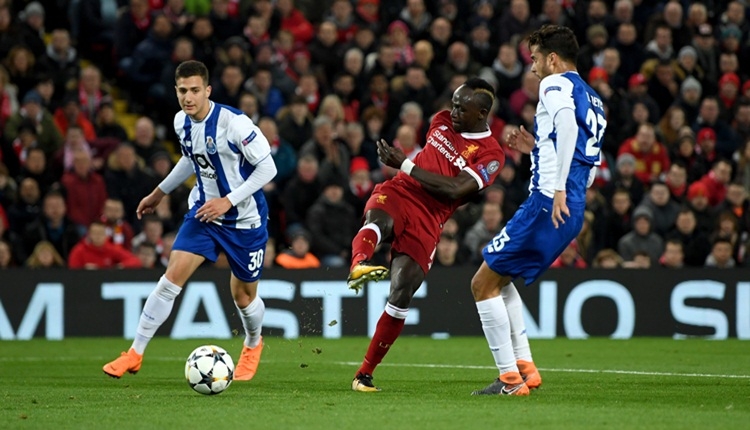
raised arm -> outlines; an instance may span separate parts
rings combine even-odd
[[[515,149],[524,154],[530,154],[535,145],[535,136],[525,129],[522,124],[518,130],[513,130],[506,136],[506,140],[510,148]]]

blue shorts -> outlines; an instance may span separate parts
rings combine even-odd
[[[514,278],[523,277],[527,285],[533,283],[554,261],[578,234],[583,224],[585,204],[567,205],[572,215],[556,229],[552,223],[552,199],[538,193],[532,193],[520,207],[502,231],[495,236],[483,250],[484,260],[492,270],[501,275]]]
[[[243,282],[253,282],[259,279],[262,273],[265,250],[268,237],[268,233],[265,222],[259,228],[251,229],[240,229],[201,222],[196,219],[188,213],[173,243],[173,250],[178,250],[200,255],[215,263],[220,251],[225,253],[233,274]]]

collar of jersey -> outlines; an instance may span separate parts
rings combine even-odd
[[[491,131],[489,130],[485,130],[487,131],[474,133],[468,132],[464,132],[460,135],[466,139],[473,139],[473,140],[485,138],[491,136]]]

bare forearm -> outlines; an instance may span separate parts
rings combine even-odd
[[[447,198],[453,200],[460,199],[482,188],[483,185],[481,180],[474,172],[467,168],[460,171],[458,175],[454,177],[446,176],[427,171],[419,167],[412,161],[405,157],[402,151],[392,148],[383,140],[377,142],[379,159],[387,166],[400,169],[404,173],[412,177],[421,184],[424,189],[434,196],[440,198]]]
[[[465,170],[461,172],[455,177],[450,177],[434,173],[421,168],[415,165],[409,160],[405,160],[402,166],[401,170],[415,179],[427,191],[435,197],[457,200],[477,191],[481,188],[473,176]]]
[[[168,193],[165,193],[158,185],[152,192],[153,195],[158,197],[160,199],[164,198]]]
[[[459,192],[458,187],[453,178],[451,178],[436,174],[435,174],[415,166],[410,175],[422,185],[422,187],[430,193],[436,196],[452,199],[457,199],[463,196]]]

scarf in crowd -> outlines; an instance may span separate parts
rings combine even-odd
[[[6,122],[12,114],[12,109],[11,100],[6,91],[0,88],[0,128],[4,128]]]
[[[85,114],[89,120],[93,121],[96,113],[101,105],[102,98],[102,94],[100,90],[98,90],[92,94],[87,93],[84,89],[82,85],[79,85],[78,91],[79,95],[79,104],[82,110]]]
[[[131,17],[133,22],[137,28],[141,31],[148,31],[150,27],[151,23],[151,14],[147,13],[143,18],[139,19],[134,15],[131,12]]]

